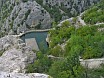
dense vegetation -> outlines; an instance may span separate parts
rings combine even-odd
[[[44,7],[49,13],[51,17],[54,21],[58,22],[61,21],[59,20],[63,18],[62,17],[63,13],[62,15],[58,7],[51,6],[49,9],[49,6],[45,5],[44,6]],[[51,9],[50,10],[50,8],[51,8]]]
[[[89,9],[90,10],[85,11],[85,13],[84,13],[82,18],[83,18],[86,23],[91,24],[95,24],[100,22],[104,22],[104,0],[103,0],[98,4],[97,4]]]
[[[59,22],[61,20],[62,16],[61,11],[60,13],[59,7],[52,6],[48,5],[43,5],[43,0],[36,0],[39,4],[43,6],[49,13],[51,17],[54,21]],[[51,9],[50,10],[50,8],[51,8]]]
[[[61,27],[58,27],[54,22],[54,29],[50,30],[49,34],[50,34],[49,40],[50,38],[50,43],[49,50],[46,52],[40,51],[42,52],[37,52],[37,59],[34,63],[29,65],[27,68],[28,69],[27,72],[34,73],[32,72],[46,73],[50,75],[54,78],[92,78],[97,78],[101,76],[103,76],[101,72],[101,74],[99,73],[95,75],[93,69],[91,70],[84,68],[80,65],[79,58],[79,56],[83,58],[84,59],[94,58],[103,57],[104,55],[104,32],[98,31],[98,28],[103,27],[104,27],[104,25],[98,26],[87,26],[76,28],[73,26],[67,21],[63,23]],[[101,70],[102,73],[104,71],[103,68],[98,70],[96,69],[95,73],[96,73],[100,70]],[[63,44],[65,44],[64,50],[61,46]],[[49,57],[49,55],[53,55],[53,57]],[[89,74],[88,70],[91,71]]]
[[[96,69],[89,69],[85,70],[88,71],[88,75],[87,73],[88,78],[95,78],[104,77],[104,65],[101,66],[103,67]]]
[[[22,0],[23,2],[27,2],[29,0]]]
[[[51,17],[55,22],[60,22],[58,21],[62,20],[62,18],[63,16],[68,17],[76,16],[80,13],[78,12],[74,9],[75,8],[77,9],[79,7],[74,7],[73,6],[73,10],[69,8],[66,8],[64,4],[61,4],[61,6],[55,5],[57,6],[52,6],[49,4],[43,5],[43,0],[36,0],[37,4],[38,3],[46,9],[49,13]],[[71,14],[71,12],[72,12],[72,13]]]
[[[0,56],[3,56],[1,55],[5,52],[4,51],[0,51]]]
[[[31,73],[35,72],[42,73],[46,73],[50,75],[54,78],[70,78],[68,77],[72,78],[76,78],[75,77],[79,78],[83,78],[85,73],[83,72],[84,70],[84,68],[80,65],[77,54],[73,54],[72,56],[64,58],[65,59],[56,59],[48,58],[46,54],[42,54],[42,52],[38,52],[37,55],[38,56],[34,63],[33,64],[29,64],[27,68],[27,73]]]
[[[50,33],[50,41],[51,39],[50,45],[51,51],[50,53],[55,56],[66,56],[72,54],[73,52],[78,53],[79,53],[82,58],[85,59],[100,57],[104,56],[104,46],[103,48],[104,42],[104,32],[99,32],[97,28],[98,27],[92,26],[86,26],[77,28],[77,29],[73,26],[68,26],[68,22],[65,22],[62,26],[58,28],[57,26],[55,30],[51,30]],[[65,51],[63,51],[59,48],[62,46],[58,47],[56,46],[58,46],[66,42]]]
[[[32,72],[46,73],[53,77],[54,78],[99,78],[102,76],[104,76],[103,74],[104,70],[104,66],[103,66],[99,69],[93,69],[83,68],[80,64],[79,60],[79,56],[84,59],[96,58],[103,57],[104,55],[104,32],[98,30],[104,28],[104,24],[96,26],[93,26],[89,25],[82,27],[83,26],[79,26],[79,28],[77,28],[72,25],[67,21],[65,21],[60,28],[58,25],[57,27],[56,23],[53,23],[53,29],[48,33],[50,34],[49,41],[50,39],[49,45],[49,49],[47,52],[41,51],[42,52],[37,52],[37,59],[34,63],[29,65],[27,68],[28,69],[27,72],[34,73]],[[102,4],[99,4],[99,7],[97,5],[95,10],[93,6],[93,8],[85,12],[85,14],[82,18],[84,19],[86,23],[93,24],[94,24],[99,21],[99,22],[103,22],[103,15],[104,8],[100,6],[102,6],[103,6],[103,2]],[[63,7],[55,7],[49,6],[53,9],[49,9],[46,4],[46,6],[43,7],[50,13],[52,18],[56,17],[55,18],[55,21],[58,22],[62,17],[62,16],[59,11],[58,8],[60,8],[66,12],[69,12]],[[42,5],[42,0],[37,0],[38,3]],[[98,8],[100,8],[102,8],[99,13],[97,12]],[[49,55],[52,55],[50,58]],[[92,15],[92,16],[89,15],[93,14]],[[96,14],[98,15],[93,15]],[[96,17],[96,22],[95,20]],[[91,19],[93,20],[88,20]],[[58,14],[59,12],[59,16]],[[69,15],[71,15],[70,13]]]
[[[77,28],[67,21],[66,21],[59,27],[55,22],[53,25],[53,29],[49,31],[49,40],[50,40],[49,44],[49,48],[47,51],[42,47],[41,46],[42,50],[36,53],[37,57],[37,58],[33,63],[28,65],[26,69],[27,69],[26,73],[44,73],[48,74],[54,78],[99,78],[102,76],[104,76],[104,65],[102,65],[102,67],[98,69],[91,69],[85,68],[80,65],[79,57],[81,57],[83,59],[99,58],[104,57],[104,31],[102,31],[98,30],[104,28],[104,24],[96,26],[89,25],[83,26],[79,26],[79,28]],[[98,22],[104,22],[104,0],[102,0],[102,2],[101,3],[96,5],[90,9],[86,11],[85,12],[82,18],[84,19],[86,23],[91,24],[95,24]],[[59,22],[64,14],[61,14],[61,13],[59,9],[63,10],[65,12],[65,16],[69,16],[69,17],[73,16],[73,15],[69,13],[69,9],[65,9],[65,7],[64,6],[60,7],[58,7],[47,5],[42,6],[49,12],[54,21]],[[4,9],[2,17],[0,17],[2,19],[4,19],[9,15],[4,13],[6,13],[5,8],[6,10],[7,5],[4,5],[3,9]],[[24,21],[25,20],[26,20],[30,12],[30,10],[29,9],[25,15]],[[43,5],[42,2],[44,0],[36,0],[39,4]],[[78,13],[76,11],[73,12],[73,13],[75,17]],[[3,36],[5,32],[3,34],[1,31],[0,36],[1,37]],[[0,51],[0,57],[3,53],[3,51]],[[29,0],[22,0],[23,2],[27,2]],[[8,11],[10,12],[12,10],[12,6]],[[13,23],[13,22],[10,23],[12,29]],[[40,27],[40,23],[37,27],[38,30]],[[74,21],[76,21],[76,18],[74,18]],[[6,20],[2,20],[3,23]],[[14,21],[14,18],[13,19]],[[50,56],[52,57],[49,57]]]
[[[27,73],[34,73],[32,72],[43,73],[44,71],[44,73],[48,72],[48,70],[52,63],[52,60],[50,59],[48,59],[47,55],[42,53],[43,52],[37,52],[37,60],[34,60],[36,61],[32,64],[29,64],[27,68]]]

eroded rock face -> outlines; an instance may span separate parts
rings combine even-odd
[[[34,58],[36,58],[35,54],[33,52],[29,51],[30,52],[22,51],[23,50],[12,48],[14,49],[11,49],[7,51],[6,50],[0,58],[0,71],[9,72],[25,72],[25,68],[26,66],[29,62],[33,62]]]
[[[23,28],[23,30],[25,26],[29,28],[30,27],[31,29],[31,26],[34,27],[40,24],[41,24],[40,27],[38,26],[37,28],[41,28],[39,29],[44,28],[50,28],[50,24],[51,22],[49,13],[45,10],[38,4],[34,1],[32,2],[33,1],[29,1],[24,3],[22,1],[19,5],[15,6],[12,12],[10,17],[12,18],[14,15],[12,14],[18,14],[16,18],[14,20],[14,24],[13,22],[14,25],[12,26],[17,27],[15,26],[20,25],[24,26]]]
[[[0,78],[49,78],[49,75],[44,74],[36,73],[25,74],[26,69],[25,69],[28,64],[33,62],[36,58],[36,53],[33,52],[31,48],[25,45],[25,43],[23,43],[23,41],[16,35],[10,35],[6,36],[2,38],[0,38],[0,51],[3,51],[3,53],[1,57],[0,58]]]
[[[1,6],[4,8],[0,9],[1,12],[0,15],[3,17],[2,20],[3,21],[1,25],[0,23],[2,31],[10,32],[10,29],[12,29],[15,33],[20,34],[18,33],[23,32],[32,28],[35,29],[33,28],[38,29],[46,29],[51,27],[51,21],[50,14],[35,1],[31,0],[29,0],[25,2],[21,0],[9,0],[5,1],[2,1],[3,5]],[[6,10],[7,11],[7,15],[6,12]],[[5,13],[3,13],[4,11]]]
[[[23,43],[21,39],[20,39],[16,36],[12,36],[14,35],[10,36],[6,36],[0,39],[0,44],[1,42],[0,47],[0,48],[3,52],[4,50],[4,52],[0,58],[0,71],[7,72],[14,72],[21,73],[19,72],[24,73],[25,71],[25,69],[28,64],[33,62],[35,60],[36,56],[36,55],[29,47],[24,44],[26,43]]]
[[[43,4],[45,5],[48,4],[52,6],[57,6],[57,5],[61,7],[63,7],[69,9],[72,13],[72,15],[75,11],[76,12],[80,13],[90,6],[95,4],[96,3],[100,1],[101,0],[43,0]]]
[[[7,36],[0,38],[0,50],[5,50],[9,48],[14,45],[17,45],[17,41],[16,36],[14,36],[10,35],[12,36]]]
[[[49,75],[36,73],[25,74],[26,69],[25,69],[27,65],[33,62],[34,62],[34,61],[36,58],[36,53],[33,52],[31,48],[25,45],[25,43],[23,43],[23,41],[16,35],[9,35],[7,36],[6,36],[2,38],[0,38],[0,51],[3,51],[3,53],[1,57],[0,58],[0,78],[49,78]]]
[[[63,20],[70,17],[75,16],[87,9],[88,7],[93,5],[100,1],[101,0],[0,0],[1,4],[0,2],[0,13],[1,11],[0,15],[2,18],[0,20],[1,32],[3,32],[5,34],[4,32],[6,32],[7,35],[9,31],[11,34],[11,30],[10,32],[11,28],[15,34],[19,34],[19,33],[27,31],[25,30],[38,29],[47,29],[51,27],[52,20],[53,20],[59,15],[60,19],[58,19],[58,21]],[[57,9],[59,13],[58,13],[52,14],[54,13],[49,11],[52,9],[52,6],[56,7],[56,11]],[[40,3],[41,5],[37,4]],[[42,3],[43,1],[43,5]],[[53,9],[55,9],[54,7]],[[51,14],[51,17],[50,16]],[[52,17],[52,19],[51,18]]]
[[[0,72],[0,78],[49,78],[49,75],[42,74],[36,73],[27,74],[19,73],[12,73]]]

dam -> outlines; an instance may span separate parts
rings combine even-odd
[[[42,50],[47,50],[48,48],[48,44],[46,40],[48,33],[49,30],[30,30],[32,31],[27,31],[27,32],[22,34],[21,36],[20,34],[20,37],[26,44],[27,45],[31,47],[32,49],[37,51]]]

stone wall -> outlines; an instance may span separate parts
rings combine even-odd
[[[80,62],[82,66],[87,67],[92,69],[93,68],[99,68],[103,63],[104,65],[104,58],[99,58],[97,59],[88,59],[86,60],[80,59]]]

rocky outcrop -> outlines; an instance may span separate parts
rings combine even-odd
[[[64,7],[70,10],[72,14],[75,12],[81,13],[81,12],[90,6],[95,4],[96,3],[100,1],[101,0],[43,0],[43,4],[46,5],[47,4],[53,6],[57,6],[57,5],[61,7]]]
[[[36,2],[37,1],[29,0],[25,1],[25,2],[21,0],[13,0],[9,1],[11,0],[7,1],[9,0],[5,1],[3,5],[2,6],[1,12],[0,15],[3,17],[1,18],[3,25],[2,23],[2,27],[1,29],[7,32],[9,32],[10,29],[13,29],[14,32],[18,34],[21,32],[23,32],[27,30],[32,28],[39,29],[43,29],[50,28],[51,26],[51,19],[49,13]],[[8,11],[7,16],[4,12]],[[7,6],[9,7],[6,7]]]
[[[75,16],[87,9],[88,7],[93,5],[100,1],[101,0],[0,0],[1,4],[0,2],[0,15],[1,19],[0,17],[1,32],[4,34],[9,34],[7,33],[13,31],[12,34],[18,34],[22,32],[24,32],[28,30],[35,29],[46,29],[51,27],[51,22],[52,22],[51,20],[57,19],[54,21],[58,21],[57,22],[61,20],[63,20],[70,17]],[[55,7],[52,7],[53,6]]]
[[[50,26],[50,21],[51,23],[50,18],[50,17],[49,13],[45,10],[38,4],[34,1],[33,2],[29,1],[25,3],[22,3],[21,1],[20,5],[14,7],[13,12],[12,10],[13,13],[11,15],[11,18],[14,16],[12,15],[14,12],[15,14],[17,10],[20,12],[17,12],[18,13],[17,17],[14,21],[14,25],[13,26],[16,24],[17,25],[22,23],[23,22],[23,25],[26,26],[24,25],[25,23],[27,27],[28,26],[32,27],[31,26],[31,25],[34,26],[38,26],[36,25],[40,24],[43,26],[39,28],[49,28]]]
[[[14,36],[10,35],[12,36],[7,36],[0,38],[0,50],[6,50],[14,45],[17,45],[17,41],[16,36]]]
[[[104,62],[104,58],[99,58],[97,59],[85,59],[87,60],[80,59],[80,61],[81,65],[87,68],[93,69],[96,68],[94,69],[101,67],[102,64],[103,66]]]
[[[25,45],[25,43],[22,43],[24,42],[20,39],[19,38],[17,35],[9,35],[7,36],[6,36],[2,38],[0,38],[0,51],[3,51],[3,53],[1,57],[0,58],[0,78],[49,78],[50,76],[45,74],[35,73],[25,74],[26,68],[27,65],[33,62],[36,58],[36,53],[33,52],[31,48]]]
[[[26,65],[32,62],[33,62],[33,61],[36,57],[36,55],[31,51],[25,50],[27,49],[24,50],[12,48],[12,49],[5,51],[1,57],[0,58],[0,71],[7,72],[19,72],[24,73],[25,71],[25,69]]]
[[[20,49],[24,47],[26,47],[25,43],[23,43],[23,41],[16,35],[9,35],[5,36],[1,38],[0,39],[0,52],[1,50],[6,51],[13,48]]]
[[[48,75],[37,73],[26,74],[20,73],[12,73],[0,72],[0,78],[52,78]]]
[[[16,37],[18,36],[6,36],[0,39],[0,41],[1,45],[0,43],[0,48],[3,52],[4,51],[1,57],[0,58],[0,71],[7,72],[23,72],[24,73],[25,72],[25,68],[28,64],[33,62],[36,57],[36,55],[29,47],[24,44],[26,43],[21,42],[23,41],[18,38]]]

